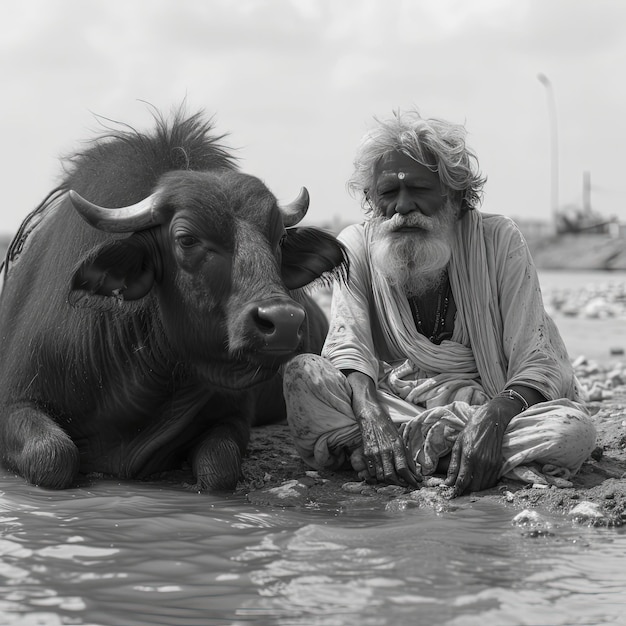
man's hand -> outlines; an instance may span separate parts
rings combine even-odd
[[[366,470],[370,477],[382,482],[403,485],[418,486],[418,481],[415,463],[408,453],[397,428],[378,400],[374,381],[368,376],[357,371],[349,372],[347,377],[352,389],[352,407],[360,427],[363,441],[363,455]]]
[[[502,453],[502,443],[505,431],[510,421],[520,410],[516,403],[506,398],[496,397],[476,411],[458,437],[453,448],[445,484],[454,488],[450,497],[457,497],[468,491],[479,491],[492,487],[497,483],[503,462]]]

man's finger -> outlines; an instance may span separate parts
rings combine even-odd
[[[385,473],[384,464],[382,457],[377,457],[375,461],[375,476],[378,482],[384,482]]]
[[[421,481],[421,477],[418,477],[416,473],[412,472],[410,469],[405,467],[397,470],[399,477],[405,482],[410,485],[415,487],[419,487],[419,482]]]
[[[406,450],[403,446],[401,451],[396,453],[394,458],[395,462],[395,467],[397,474],[401,481],[417,488],[421,479],[418,475],[415,463],[411,456],[408,455]]]
[[[455,498],[464,494],[470,484],[473,480],[472,474],[466,471],[460,471],[459,473],[452,492],[451,497]]]
[[[371,458],[366,458],[366,470],[368,474],[372,477],[376,477],[377,473],[377,469],[375,460],[374,459],[370,457]]]
[[[462,450],[461,446],[457,440],[452,450],[446,478],[445,485],[450,486],[454,485],[457,481],[461,459]]]
[[[392,479],[396,479],[396,475],[394,463],[394,460],[390,452],[383,452],[381,456],[382,458],[382,467],[385,481],[388,482]]]
[[[474,471],[472,466],[468,463],[466,458],[460,453],[460,463],[456,475],[456,479],[453,484],[453,491],[451,497],[458,497],[464,493],[474,478]]]

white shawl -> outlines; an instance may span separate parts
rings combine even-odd
[[[477,211],[470,211],[457,223],[453,251],[449,266],[451,289],[457,308],[453,338],[436,346],[417,331],[407,299],[402,290],[392,286],[372,267],[369,252],[372,232],[369,224],[350,226],[339,236],[348,247],[351,263],[351,277],[348,286],[335,286],[330,329],[323,353],[338,369],[358,369],[378,380],[379,386],[411,402],[428,408],[460,400],[473,404],[481,404],[498,393],[508,384],[523,384],[539,390],[548,400],[563,397],[577,399],[578,393],[570,362],[558,331],[544,310],[537,276],[525,242],[512,221],[501,216],[486,216]],[[489,218],[489,232],[485,232],[485,218]]]
[[[459,398],[459,385],[455,385],[455,393],[442,393],[441,385],[448,383],[445,390],[452,392],[449,388],[452,381],[468,381],[461,388],[469,385],[476,389],[477,383],[468,382],[479,378],[488,396],[492,397],[504,388],[506,381],[505,361],[501,345],[495,338],[502,335],[502,326],[491,290],[483,233],[482,216],[478,211],[472,211],[456,225],[455,238],[449,271],[452,292],[458,311],[457,316],[468,330],[472,348],[454,341],[445,340],[438,346],[417,331],[407,298],[401,289],[388,283],[370,263],[374,303],[380,313],[381,327],[387,343],[400,353],[406,354],[409,360],[388,375],[390,389],[416,404],[432,405],[434,389],[438,389],[436,404],[447,403]],[[366,227],[366,236],[371,246],[372,229]],[[482,403],[486,398],[480,396],[475,399]],[[428,382],[423,378],[424,372],[429,378]],[[414,393],[419,385],[422,392]]]

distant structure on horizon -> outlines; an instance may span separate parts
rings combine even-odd
[[[588,241],[587,248],[606,245],[607,253],[615,256],[614,247],[622,248],[623,241],[613,241],[626,239],[626,223],[621,223],[616,216],[606,217],[593,209],[591,205],[591,185],[589,172],[584,172],[583,183],[582,205],[569,204],[559,208],[552,217],[544,220],[512,217],[533,250],[538,251],[550,242],[560,240],[581,239],[578,245],[583,245],[584,240]],[[339,212],[331,218],[314,224],[336,235],[349,225],[361,220],[345,220]],[[0,260],[4,259],[5,253],[14,234],[0,234]],[[557,260],[551,259],[550,264],[555,264]],[[598,266],[597,262],[593,261],[592,266]],[[607,264],[601,263],[601,267]]]
[[[575,204],[570,204],[557,208],[552,221],[514,219],[527,238],[538,238],[569,235],[604,235],[613,238],[626,238],[626,224],[621,224],[615,215],[607,218],[592,208],[591,203],[591,185],[589,172],[583,172],[583,189],[582,206]]]

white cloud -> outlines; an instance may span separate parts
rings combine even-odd
[[[12,230],[55,182],[59,169],[56,157],[74,147],[97,127],[92,112],[140,126],[150,123],[149,110],[137,100],[145,100],[166,111],[186,97],[191,111],[202,108],[216,115],[219,130],[232,132],[229,142],[238,147],[244,169],[262,177],[281,198],[289,198],[302,183],[311,187],[314,214],[326,219],[336,213],[357,220],[361,210],[344,192],[356,143],[374,115],[387,115],[393,108],[417,105],[424,114],[465,122],[488,179],[485,210],[545,218],[549,213],[549,163],[548,120],[544,89],[535,76],[540,71],[550,75],[557,97],[561,150],[561,195],[564,199],[579,197],[583,170],[591,170],[593,183],[602,190],[592,196],[599,210],[609,213],[623,209],[616,182],[621,179],[621,151],[618,147],[626,133],[624,71],[626,67],[626,2],[569,0],[340,0],[129,0],[123,3],[100,0],[25,0],[0,6],[0,73],[4,97],[0,103],[0,129],[3,139],[4,205],[0,213],[0,230]]]

